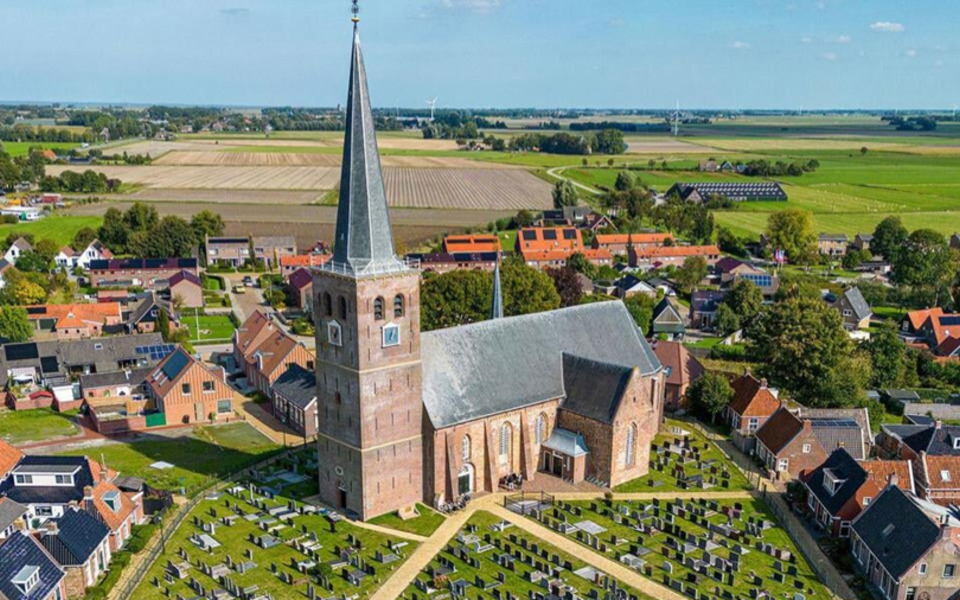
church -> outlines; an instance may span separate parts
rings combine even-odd
[[[364,520],[422,502],[435,506],[466,494],[497,491],[505,477],[518,475],[528,481],[544,476],[611,487],[647,473],[651,441],[662,419],[665,371],[621,301],[601,302],[523,316],[503,317],[498,270],[495,274],[492,318],[486,322],[420,333],[420,271],[395,253],[356,17],[354,26],[340,190],[332,260],[314,271],[320,498]]]

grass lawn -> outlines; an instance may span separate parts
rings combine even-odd
[[[403,563],[417,547],[416,542],[407,542],[404,547],[391,551],[388,544],[404,541],[381,533],[357,527],[344,520],[334,524],[321,514],[291,516],[288,523],[282,523],[251,503],[250,492],[246,488],[236,496],[224,492],[220,499],[203,499],[167,540],[165,553],[156,560],[132,596],[140,600],[163,600],[180,596],[191,597],[195,595],[188,586],[189,577],[193,577],[209,590],[217,589],[222,585],[195,566],[198,559],[212,567],[226,562],[227,555],[235,562],[249,561],[256,564],[242,573],[230,569],[229,576],[241,589],[256,585],[261,593],[268,593],[276,599],[305,597],[306,582],[316,583],[315,573],[326,573],[328,589],[317,586],[317,597],[349,597],[366,598]],[[345,570],[355,570],[354,566],[331,566],[340,559],[336,549],[352,548],[357,558],[375,569],[376,573],[364,577],[358,586],[351,583],[341,574]],[[271,548],[261,548],[250,541],[250,537],[266,535],[257,522],[239,518],[229,527],[218,520],[225,516],[259,514],[270,527],[270,534],[282,542]],[[192,564],[187,579],[164,583],[164,573],[168,560],[177,563],[185,562],[176,553],[181,548],[187,552]],[[191,536],[205,532],[193,522],[196,517],[203,524],[215,522],[217,526],[211,536],[221,545],[208,553],[201,550],[190,541]],[[267,508],[285,507],[291,498],[280,496],[270,499],[257,495]],[[310,543],[313,538],[318,546],[311,557],[297,549],[293,542]],[[377,553],[388,554],[393,552],[399,556],[394,562],[384,563],[376,558]],[[306,574],[299,571],[295,564],[310,560],[315,563]],[[225,499],[239,508],[238,512],[224,506]],[[252,561],[245,556],[245,551],[253,551]],[[288,577],[292,584],[280,579],[281,574]],[[159,588],[153,584],[154,579],[163,582]],[[276,573],[272,572],[271,564],[276,565]]]
[[[573,572],[590,565],[587,552],[573,556],[516,527],[508,528],[503,532],[491,528],[501,521],[498,517],[483,511],[478,511],[469,520],[460,533],[464,535],[475,535],[479,544],[488,544],[493,547],[482,552],[468,551],[468,556],[474,565],[455,555],[449,550],[462,545],[454,538],[441,553],[434,557],[428,568],[438,569],[442,564],[438,561],[441,556],[455,567],[455,571],[444,575],[431,576],[426,568],[416,578],[436,590],[447,586],[450,582],[463,579],[473,585],[477,576],[485,582],[493,582],[499,577],[504,578],[498,588],[501,594],[508,591],[516,598],[531,598],[533,593],[543,594],[545,590],[540,583],[534,583],[523,575],[534,570],[517,558],[514,568],[502,568],[493,557],[502,552],[497,547],[511,546],[510,553],[517,552],[535,562],[540,561],[563,568],[555,578],[572,587],[578,598],[604,597],[605,590],[593,580],[578,575]],[[433,597],[410,585],[400,597],[404,599]],[[620,589],[643,600],[652,600],[649,596],[618,582]],[[493,598],[490,591],[480,593],[476,587],[469,587],[468,592],[471,597]],[[529,547],[535,544],[542,554],[535,555]],[[547,558],[543,557],[542,552],[547,552]],[[437,594],[437,598],[448,597]],[[484,541],[488,535],[490,542]],[[598,594],[592,597],[591,592]]]
[[[190,331],[190,337],[191,341],[216,341],[229,340],[232,336],[236,328],[228,316],[224,315],[209,315],[196,317],[185,315],[182,319],[183,324],[187,326]],[[197,327],[199,321],[199,335]]]
[[[647,562],[641,568],[642,575],[661,583],[666,583],[665,579],[684,582],[684,587],[694,585],[701,596],[714,593],[715,586],[740,598],[749,598],[751,588],[765,589],[775,598],[788,598],[799,592],[813,599],[828,599],[831,595],[802,556],[785,530],[778,526],[776,520],[762,500],[688,501],[678,508],[667,501],[660,501],[659,505],[636,501],[575,501],[543,514],[550,521],[561,519],[573,524],[588,520],[605,530],[598,536],[606,551],[594,548],[573,533],[567,535],[582,544],[592,552],[598,552],[614,560],[631,546],[645,549],[650,553],[639,557]],[[729,560],[734,543],[750,550],[741,554],[739,571],[731,578],[715,579],[716,568],[710,567],[707,575],[697,574],[697,584],[689,584],[687,577],[694,570],[685,565],[674,548],[669,548],[667,557],[661,553],[669,536],[654,521],[668,519],[687,534],[687,542],[692,542],[691,535],[703,539],[708,533],[707,526],[731,525],[734,530],[745,533],[751,518],[755,522],[763,520],[774,524],[757,535],[748,535],[749,540],[734,540],[715,530],[713,541],[716,547],[709,550],[712,555]],[[775,557],[753,547],[756,540],[790,552],[795,558],[795,562],[783,560],[782,571],[795,567],[796,575],[784,574],[783,581],[775,581]],[[688,559],[700,560],[703,550],[693,548],[686,555]],[[757,584],[750,575],[751,571],[763,581]],[[619,523],[614,520],[613,514],[620,514]],[[642,534],[633,527],[645,527]],[[794,581],[799,581],[802,587],[795,587]],[[609,543],[615,537],[619,543]],[[726,546],[719,539],[725,537]],[[739,517],[734,516],[739,506]]]
[[[79,429],[70,418],[70,415],[56,412],[51,409],[37,409],[33,410],[10,411],[6,410],[0,411],[0,438],[11,444],[22,444],[27,442],[40,441],[70,436],[78,433]]]
[[[417,508],[420,514],[418,517],[406,520],[401,519],[396,513],[389,513],[375,518],[370,521],[373,524],[408,532],[428,537],[433,534],[436,530],[444,521],[445,517],[439,513],[421,504],[417,504]]]
[[[709,337],[700,339],[695,342],[684,342],[685,346],[693,348],[702,348],[711,349],[722,341],[722,338],[716,337]]]
[[[718,481],[725,481],[719,474],[724,472],[728,475],[726,488],[719,483],[710,491],[748,491],[753,489],[739,469],[711,442],[682,422],[667,420],[654,439],[654,447],[651,451],[650,462],[656,462],[658,454],[654,451],[657,447],[661,448],[660,455],[666,457],[667,463],[661,470],[651,467],[649,474],[616,486],[615,492],[653,492],[662,493],[676,491],[694,491],[694,487],[683,487],[674,475],[674,470],[678,465],[678,456],[664,449],[664,445],[672,442],[679,437],[671,431],[675,426],[690,432],[688,436],[694,446],[700,449],[701,462],[711,461],[718,470]],[[698,468],[696,462],[690,462],[683,466],[686,476],[702,474],[705,480],[709,475],[704,469]]]
[[[58,214],[54,214],[45,218],[32,222],[23,222],[15,224],[0,224],[0,240],[12,233],[21,234],[32,234],[37,240],[48,238],[60,245],[69,245],[78,231],[88,227],[94,229],[99,228],[103,221],[102,217],[94,216],[69,216]]]
[[[872,309],[874,316],[879,319],[886,320],[891,320],[895,322],[899,322],[905,314],[904,310],[898,307],[882,306],[873,306]]]
[[[162,489],[175,490],[183,486],[189,493],[194,492],[212,477],[237,471],[266,458],[281,448],[247,424],[242,422],[218,426],[203,426],[175,437],[167,437],[146,433],[132,441],[76,450],[66,453],[74,455],[86,455],[98,460],[103,456],[109,467],[115,469],[123,474],[144,478],[149,485]],[[164,461],[175,465],[167,469],[155,469],[149,465],[158,461]]]
[[[80,146],[76,143],[58,142],[12,142],[6,141],[0,143],[0,149],[14,157],[27,155],[30,148],[39,147],[44,149],[61,150],[69,150]]]

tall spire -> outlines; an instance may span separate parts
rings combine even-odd
[[[395,254],[385,192],[363,59],[360,47],[357,16],[354,11],[354,32],[346,117],[343,155],[333,259],[330,269],[352,275],[373,274],[403,270],[404,264]]]
[[[504,316],[501,281],[499,263],[499,259],[495,265],[493,287],[493,294],[490,318],[493,319],[499,319],[504,317]]]

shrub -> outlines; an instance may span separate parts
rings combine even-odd
[[[746,346],[741,344],[730,345],[718,344],[711,349],[710,358],[720,360],[743,362],[749,361],[749,358]]]

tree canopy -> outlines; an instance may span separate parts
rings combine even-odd
[[[768,219],[766,234],[768,238],[768,243],[772,250],[782,249],[791,263],[803,265],[809,264],[815,261],[817,257],[817,235],[814,230],[812,215],[809,211],[797,209],[789,209],[771,213]]]
[[[28,315],[25,309],[21,307],[8,306],[0,309],[0,339],[10,343],[18,343],[28,341],[32,336],[33,328],[28,319]]]

